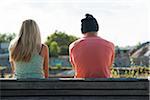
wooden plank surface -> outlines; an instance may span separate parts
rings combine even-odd
[[[133,95],[131,96],[135,95],[133,96],[140,95],[148,95],[148,92],[145,90],[3,90],[1,94],[3,96],[46,96],[50,95],[48,96],[63,95],[77,95],[75,96],[82,95],[87,95],[85,96],[89,95],[93,96],[100,95]]]
[[[35,96],[38,98],[42,97],[46,97],[51,98],[56,96],[57,99],[53,99],[56,100],[62,100],[57,97],[58,96],[67,98],[65,97],[69,96],[69,97],[73,96],[73,99],[70,99],[72,100],[82,100],[81,96],[83,96],[83,100],[89,100],[87,99],[86,99],[89,95],[90,98],[94,97],[98,97],[94,99],[89,99],[90,100],[101,100],[97,98],[99,98],[109,97],[111,96],[112,97],[107,100],[113,100],[113,97],[138,97],[145,98],[140,100],[146,100],[146,99],[149,95],[149,80],[147,79],[119,79],[121,80],[115,79],[69,79],[26,79],[28,80],[23,79],[19,80],[13,79],[5,80],[7,79],[1,79],[0,82],[0,88],[1,94],[0,94],[2,98],[12,97],[16,98],[29,97],[31,98]],[[135,98],[126,98],[128,99],[123,99],[126,100],[138,100]],[[78,99],[74,99],[75,97],[80,98]],[[61,99],[64,100],[69,100],[69,99]],[[103,99],[106,100],[108,99]]]
[[[147,89],[148,85],[148,82],[102,82],[104,81],[98,82],[53,82],[55,81],[51,82],[30,82],[32,81],[28,82],[22,82],[11,81],[7,82],[1,82],[1,89]]]
[[[30,96],[32,97],[28,96],[30,97],[25,96],[23,97],[2,97],[1,100],[149,100],[149,97],[147,96],[50,96],[52,97],[48,96]]]

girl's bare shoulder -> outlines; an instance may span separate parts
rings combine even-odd
[[[42,46],[41,55],[44,56],[48,54],[49,52],[48,46],[46,44],[42,44]]]
[[[42,46],[42,49],[47,51],[48,50],[48,46],[46,44],[42,44],[43,48]]]

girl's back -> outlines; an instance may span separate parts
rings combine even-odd
[[[38,54],[34,54],[31,58],[32,59],[28,62],[16,61],[15,63],[16,71],[15,69],[16,76],[15,74],[16,78],[44,78],[43,67],[43,62],[44,60],[42,56]]]

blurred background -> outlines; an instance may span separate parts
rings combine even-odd
[[[116,46],[115,49],[115,60],[113,66],[112,73],[113,77],[119,78],[120,77],[126,77],[131,78],[135,77],[144,78],[148,77],[150,74],[150,58],[149,60],[150,54],[150,42],[145,42],[143,43],[139,43],[136,45],[132,46],[122,47]],[[74,72],[72,69],[72,67],[69,61],[69,44],[78,39],[78,37],[61,32],[55,31],[54,33],[47,37],[45,44],[47,44],[49,48],[49,52],[50,62],[49,60],[50,77],[73,77],[74,73]],[[1,77],[11,77],[11,69],[9,61],[9,53],[8,49],[10,41],[11,40],[15,37],[15,36],[14,32],[13,34],[0,34],[0,65]]]
[[[150,2],[149,0],[87,0],[37,0],[0,0],[0,62],[0,77],[4,77],[7,78],[11,77],[11,69],[9,61],[9,55],[8,48],[11,40],[15,38],[19,32],[22,22],[27,19],[32,19],[36,21],[40,28],[42,38],[42,42],[48,45],[49,49],[50,59],[49,64],[50,68],[50,77],[73,77],[74,73],[71,65],[69,61],[69,53],[68,48],[70,43],[82,37],[81,30],[81,19],[84,18],[86,13],[90,13],[98,20],[100,28],[99,32],[99,36],[112,42],[115,44],[115,60],[113,65],[112,74],[115,79],[120,77],[125,78],[147,78],[150,74],[150,45],[149,14],[150,8],[148,5]]]

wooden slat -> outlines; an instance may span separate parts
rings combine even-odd
[[[89,96],[104,95],[128,95],[126,96],[130,95],[134,96],[139,95],[148,95],[148,92],[145,90],[3,90],[1,94],[3,96],[54,96],[59,95],[57,96],[62,95],[74,95],[79,96],[83,95],[87,96],[91,95]]]
[[[1,89],[131,89],[129,90],[134,89],[147,89],[149,84],[147,83],[149,82],[102,82],[104,81],[98,82],[46,82],[48,81],[44,82],[23,82],[11,81],[13,82],[9,81],[11,82],[1,82]]]
[[[25,96],[23,97],[2,97],[2,100],[149,100],[149,97],[147,96],[50,96],[52,97],[48,96],[41,97],[39,96],[33,96],[29,97]]]

